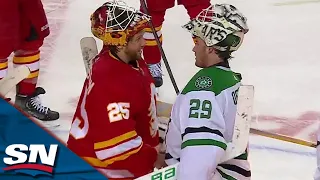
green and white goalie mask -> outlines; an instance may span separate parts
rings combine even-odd
[[[239,12],[235,6],[227,4],[215,4],[200,12],[195,19],[193,19],[183,26],[183,28],[189,31],[193,36],[201,38],[205,42],[208,47],[213,47],[220,51],[235,51],[241,46],[244,36],[244,34],[248,32],[247,20],[242,13]]]

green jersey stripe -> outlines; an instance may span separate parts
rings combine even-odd
[[[234,159],[241,160],[247,160],[248,159],[248,155],[247,150],[246,152],[234,158]]]
[[[205,145],[216,146],[221,148],[225,150],[226,150],[227,146],[226,143],[219,141],[211,139],[189,139],[191,140],[184,141],[181,146],[181,149],[183,149],[189,146],[201,146]]]
[[[240,79],[238,75],[232,71],[219,68],[219,67],[214,66],[212,67],[202,69],[195,75],[193,77],[188,83],[182,91],[181,94],[186,94],[193,91],[209,91],[213,92],[216,96],[218,95],[224,90],[230,87],[235,85],[240,82]]]
[[[201,127],[188,127],[186,128],[184,133],[182,135],[182,140],[183,138],[186,134],[193,133],[198,133],[205,132],[215,134],[222,137],[223,139],[223,134],[218,130],[213,129],[203,126]]]

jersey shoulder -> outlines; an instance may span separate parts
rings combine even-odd
[[[228,68],[221,67],[217,67],[213,67],[205,68],[200,70],[199,72],[195,74],[185,87],[182,92],[181,94],[186,94],[190,92],[199,91],[210,91],[212,92],[216,95],[220,94],[223,90],[227,89],[235,85],[241,81],[239,74],[232,71]]]

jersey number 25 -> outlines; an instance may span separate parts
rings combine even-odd
[[[129,119],[129,112],[130,104],[128,103],[120,102],[118,103],[112,103],[108,104],[107,109],[109,112],[108,114],[110,122],[114,122],[126,119]]]

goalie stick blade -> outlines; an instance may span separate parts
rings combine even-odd
[[[98,51],[96,41],[93,37],[85,37],[80,40],[80,44],[82,55],[86,70],[87,73],[89,73],[92,65],[92,60],[98,53]]]
[[[177,169],[179,164],[173,164],[175,165],[168,166],[164,168],[160,169],[148,174],[143,176],[136,179],[134,180],[154,180],[158,179],[169,180],[176,180],[177,178]]]
[[[16,86],[19,82],[26,78],[27,78],[30,73],[30,71],[28,67],[26,66],[20,66],[16,68],[14,68],[10,71],[9,72],[7,76],[1,80],[0,81],[0,93],[3,97],[4,96],[8,93],[9,93],[12,88]]]

